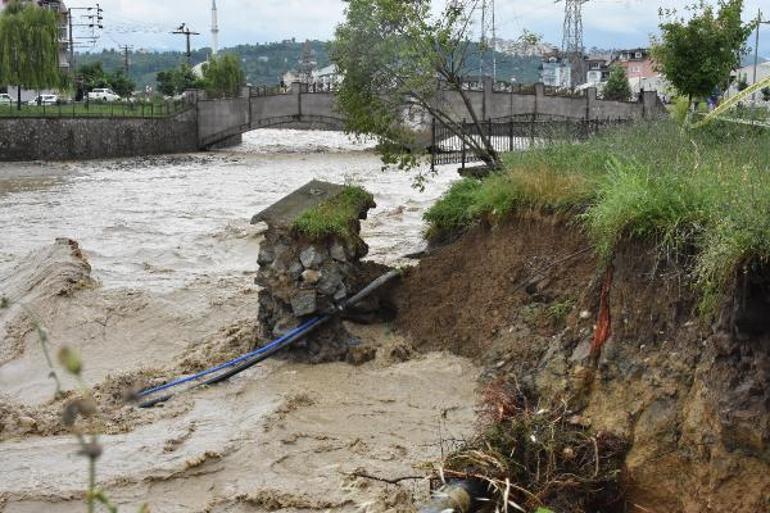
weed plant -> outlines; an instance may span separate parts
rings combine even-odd
[[[693,262],[692,275],[702,294],[702,305],[707,312],[713,309],[738,269],[751,262],[766,263],[770,257],[770,130],[718,122],[696,131],[683,131],[672,120],[637,125],[597,136],[583,143],[568,142],[504,156],[505,170],[481,180],[465,179],[457,182],[426,215],[429,238],[440,239],[462,230],[478,219],[493,221],[528,211],[566,212],[572,215],[588,233],[602,258],[609,259],[621,240],[634,239],[653,241],[666,256]]]
[[[336,196],[306,211],[295,220],[293,226],[294,230],[311,239],[318,240],[331,236],[337,236],[347,240],[352,240],[356,237],[352,229],[362,211],[374,206],[373,196],[361,187],[348,185]]]

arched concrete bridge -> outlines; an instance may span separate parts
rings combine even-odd
[[[334,93],[302,91],[299,84],[294,84],[290,91],[268,94],[261,88],[257,90],[245,88],[240,97],[229,99],[206,99],[191,91],[185,108],[167,116],[155,117],[118,116],[98,118],[92,117],[20,117],[0,116],[0,161],[15,160],[57,160],[122,157],[155,154],[196,151],[239,141],[241,133],[268,127],[328,129],[339,130],[345,125],[342,116],[334,109]],[[645,92],[639,102],[604,101],[596,99],[596,90],[589,89],[581,96],[571,97],[557,96],[540,84],[526,90],[506,90],[487,79],[482,85],[469,86],[467,96],[480,118],[493,123],[504,119],[520,120],[523,115],[532,119],[589,120],[625,120],[656,117],[666,112],[654,92]],[[468,117],[459,93],[442,91],[437,101],[459,122]],[[416,132],[418,144],[428,147],[432,142],[431,118],[421,115],[407,121]]]
[[[335,110],[335,93],[306,91],[296,82],[288,92],[268,94],[245,87],[241,97],[230,99],[196,99],[199,148],[203,149],[232,140],[241,134],[255,129],[272,127],[287,128],[306,128],[340,130],[344,127],[344,118]],[[549,115],[578,120],[625,120],[655,117],[666,111],[654,91],[644,92],[639,102],[622,102],[597,100],[595,89],[588,89],[583,96],[567,97],[547,94],[549,90],[539,83],[527,93],[498,90],[490,80],[485,80],[482,88],[465,92],[481,119],[501,119],[530,114]],[[458,121],[467,117],[464,103],[457,92],[444,91],[438,100],[444,103],[444,108],[453,113]],[[430,140],[430,124],[420,127],[427,137],[426,146]]]
[[[263,128],[305,128],[333,130],[343,130],[345,120],[334,110],[334,94],[330,92],[302,92],[299,84],[294,84],[291,90],[285,93],[273,94],[257,94],[245,87],[242,97],[231,99],[197,100],[198,135],[200,148],[206,148],[248,131]]]

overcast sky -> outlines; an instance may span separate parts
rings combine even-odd
[[[217,0],[220,30],[220,47],[275,41],[294,37],[298,39],[328,39],[332,36],[335,25],[343,20],[344,4],[341,0]],[[210,16],[211,0],[98,0],[104,11],[105,29],[97,48],[129,44],[136,48],[159,49],[184,49],[183,37],[168,35],[169,31],[184,22],[203,35],[193,38],[193,47],[210,46]],[[680,7],[692,0],[590,0],[584,7],[584,41],[587,48],[594,46],[609,48],[647,46],[650,34],[656,31],[659,7]],[[564,4],[555,4],[553,0],[496,0],[497,37],[514,38],[525,28],[542,34],[546,41],[560,45]],[[745,0],[745,18],[754,17],[759,7],[764,9],[766,18],[770,18],[770,0]],[[766,25],[761,33],[760,54],[770,56],[770,25]],[[67,0],[70,7],[95,5],[87,0]]]

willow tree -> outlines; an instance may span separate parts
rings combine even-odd
[[[58,22],[56,13],[19,0],[10,3],[0,15],[0,84],[4,84],[17,86],[18,93],[17,100],[19,110],[21,107],[21,87],[38,90],[59,86],[61,82],[58,58]]]
[[[468,68],[466,60],[472,49],[478,48],[470,42],[471,20],[479,1],[452,1],[439,13],[432,13],[430,0],[347,0],[346,21],[338,26],[330,50],[331,60],[335,63],[342,78],[336,99],[338,109],[345,115],[347,130],[355,134],[375,136],[384,163],[406,168],[416,166],[418,158],[415,130],[409,126],[409,113],[424,114],[444,125],[489,167],[498,168],[501,160],[493,147],[487,130],[463,86],[463,74]],[[453,112],[441,98],[446,91],[458,95],[462,104],[461,112]],[[475,125],[475,130],[467,131],[462,122],[463,117]]]

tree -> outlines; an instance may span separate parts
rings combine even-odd
[[[689,20],[673,18],[674,11],[661,12],[662,16],[672,17],[669,22],[660,23],[661,37],[653,39],[652,55],[658,70],[663,73],[676,89],[688,98],[689,104],[695,98],[708,96],[718,87],[724,90],[728,84],[731,71],[739,67],[741,58],[746,52],[745,43],[753,28],[753,23],[743,24],[741,20],[743,0],[719,0],[719,12],[715,13],[713,7],[701,1],[692,7],[693,15]]]
[[[212,56],[207,64],[203,64],[203,86],[208,96],[213,98],[230,97],[234,97],[239,95],[240,89],[244,83],[244,75],[240,66],[240,62],[236,56],[228,54],[217,56]]]
[[[39,90],[54,87],[59,87],[62,83],[58,59],[58,22],[55,12],[16,0],[10,3],[0,15],[0,83],[16,85],[18,89],[17,101],[19,110],[21,106],[21,87]]]
[[[450,1],[439,16],[432,15],[430,0],[348,0],[346,11],[346,20],[338,26],[330,48],[331,58],[343,78],[336,97],[337,108],[346,116],[346,130],[353,133],[373,135],[379,143],[378,148],[385,164],[408,168],[417,164],[418,156],[415,131],[407,126],[410,115],[427,116],[443,124],[490,167],[500,168],[499,156],[492,146],[489,135],[463,86],[463,76],[470,47],[471,13],[478,2]],[[450,112],[440,98],[447,91],[459,96],[463,106],[460,112]],[[461,118],[469,118],[480,136],[470,134],[462,125]]]
[[[124,97],[129,97],[135,88],[135,84],[122,70],[118,70],[113,73],[108,73],[103,69],[101,61],[90,64],[85,64],[80,66],[77,71],[77,75],[79,79],[78,88],[76,95],[76,99],[80,100],[91,91],[95,88],[111,88],[117,95]]]
[[[136,83],[125,74],[123,70],[118,70],[109,77],[110,86],[115,93],[124,98],[128,98],[134,91],[136,87]]]
[[[763,101],[768,102],[770,102],[770,87],[765,87],[761,89],[761,90]]]
[[[628,101],[631,95],[631,91],[625,68],[616,64],[611,69],[608,79],[604,87],[603,92],[604,99],[620,101]]]
[[[160,93],[166,96],[171,96],[182,93],[189,89],[193,89],[201,87],[201,81],[195,77],[191,67],[187,63],[183,63],[179,67],[164,71],[159,72],[156,76],[157,88]]]

